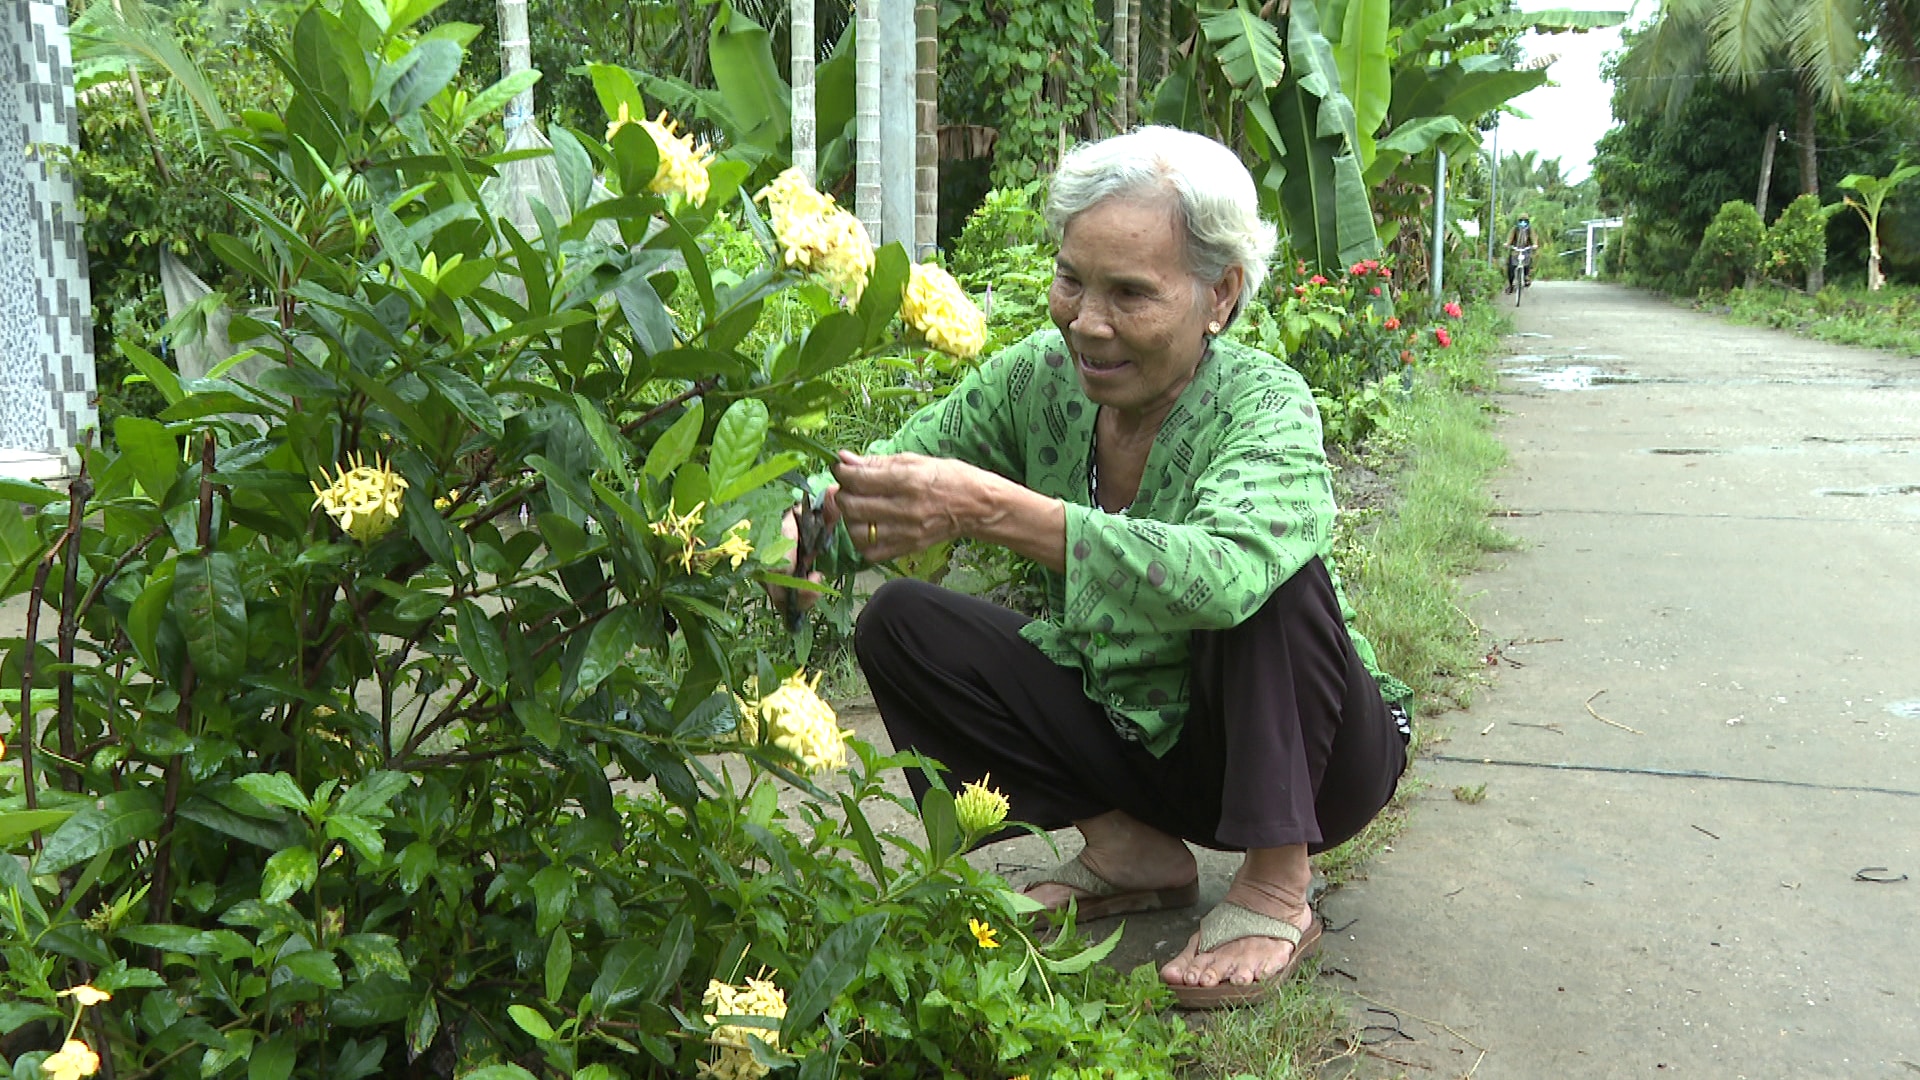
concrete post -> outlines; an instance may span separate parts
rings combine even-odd
[[[880,243],[901,242],[911,257],[915,252],[915,203],[914,173],[917,157],[915,134],[916,90],[916,48],[913,4],[908,0],[889,0],[881,5],[879,17],[881,31],[879,60],[882,210]]]
[[[0,476],[53,477],[77,467],[76,449],[98,423],[89,284],[83,233],[72,180],[65,171],[51,166],[39,146],[75,144],[77,126],[66,0],[11,0],[0,7]]]

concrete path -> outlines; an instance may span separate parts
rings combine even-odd
[[[1505,527],[1525,545],[1468,582],[1473,617],[1498,646],[1492,686],[1469,711],[1440,718],[1449,735],[1417,769],[1428,784],[1396,849],[1322,904],[1331,926],[1322,977],[1362,995],[1371,1044],[1353,1075],[1537,1080],[1627,1077],[1906,1078],[1920,1077],[1920,359],[1825,345],[1764,329],[1737,327],[1619,287],[1543,282],[1518,310],[1498,428],[1512,461],[1495,486]],[[1484,802],[1459,801],[1452,790],[1484,785]]]

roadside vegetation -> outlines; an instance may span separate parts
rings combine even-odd
[[[1920,285],[1893,285],[1871,292],[1859,286],[1830,285],[1812,297],[1798,289],[1762,286],[1733,289],[1723,295],[1701,295],[1697,306],[1725,313],[1736,322],[1786,329],[1824,341],[1886,350],[1920,358]]]

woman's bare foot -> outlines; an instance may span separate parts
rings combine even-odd
[[[1085,841],[1079,859],[1092,873],[1122,891],[1173,889],[1195,881],[1198,864],[1184,842],[1119,811],[1112,812],[1074,823]],[[1043,882],[1027,888],[1026,895],[1048,908],[1064,908],[1069,900],[1087,898],[1084,892],[1056,882]]]
[[[1250,850],[1224,900],[1289,923],[1305,931],[1312,925],[1312,914],[1306,901],[1312,873],[1304,844],[1286,847]],[[1223,944],[1210,952],[1200,953],[1200,934],[1196,932],[1179,955],[1161,967],[1161,980],[1170,985],[1209,987],[1225,983],[1248,986],[1284,968],[1292,959],[1295,947],[1291,942],[1271,937],[1248,937]]]

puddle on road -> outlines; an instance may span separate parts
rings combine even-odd
[[[1920,700],[1896,702],[1886,706],[1887,711],[1895,716],[1903,719],[1920,720]]]
[[[1825,488],[1816,490],[1815,495],[1828,497],[1867,498],[1889,496],[1920,495],[1920,484],[1905,484],[1903,485],[1881,485],[1862,488]]]
[[[1575,364],[1554,368],[1532,366],[1505,368],[1500,373],[1524,382],[1532,382],[1547,390],[1558,391],[1579,391],[1601,386],[1639,383],[1647,380],[1635,375],[1611,372],[1587,364]],[[1529,357],[1515,357],[1520,360],[1545,359]]]

